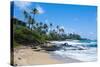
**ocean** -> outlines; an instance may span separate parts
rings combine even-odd
[[[55,54],[65,59],[67,58],[65,57],[67,57],[75,59],[82,61],[96,61],[97,59],[97,41],[95,40],[74,40],[70,41],[55,41],[51,42],[54,43],[58,46],[62,45],[60,44],[69,43],[67,44],[71,46],[65,46],[63,47],[59,50],[52,52]]]

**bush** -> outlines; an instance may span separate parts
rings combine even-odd
[[[46,38],[44,37],[43,36],[38,33],[40,32],[32,31],[29,29],[25,27],[21,26],[21,27],[15,30],[14,34],[14,38],[17,43],[26,44],[30,44],[31,43],[36,44],[43,43],[47,40],[44,39]]]

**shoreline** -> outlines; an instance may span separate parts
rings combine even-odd
[[[27,47],[27,46],[23,48],[14,48],[14,64],[15,66],[19,66],[32,65],[38,65],[51,64],[57,64],[68,63],[81,62],[81,61],[71,58],[67,57],[65,59],[67,60],[64,60],[64,58],[62,58],[59,56],[55,54],[50,53],[43,50],[38,51],[34,51],[36,50],[31,48],[32,47]]]

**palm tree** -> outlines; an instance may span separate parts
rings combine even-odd
[[[39,27],[39,23],[36,23],[36,27],[38,28]]]
[[[34,14],[38,14],[39,12],[37,8],[34,8],[33,11]]]
[[[57,33],[55,29],[54,28],[52,32],[56,34]]]
[[[28,14],[25,9],[23,12],[25,19],[28,18]]]
[[[31,16],[29,16],[28,19],[29,29],[33,28],[31,27],[32,21],[32,20]]]
[[[39,26],[39,23],[36,23],[35,26],[36,27],[36,31],[41,32],[40,30],[41,30]]]
[[[45,24],[43,26],[45,33],[48,32],[48,26],[49,25]]]
[[[32,28],[35,29],[34,23],[35,24],[36,23],[34,19],[35,18],[30,18],[32,19],[32,23],[30,24],[32,24]]]
[[[41,22],[38,24],[41,26],[44,24]]]
[[[25,20],[23,20],[27,22],[26,19],[28,19],[29,16],[27,15],[29,15],[25,9],[23,12]],[[27,24],[27,23],[26,22],[26,24]]]
[[[48,25],[46,24],[44,24],[44,29],[48,28]]]
[[[39,26],[41,29],[41,31],[43,27],[43,23],[41,22],[40,21]]]
[[[29,27],[32,31],[32,29],[31,25],[35,24],[35,22],[34,17],[32,20],[32,18],[25,9],[23,12],[25,17],[25,21],[27,18],[28,22],[27,22],[29,25]]]
[[[52,28],[53,24],[51,22],[50,24],[50,31],[52,31]]]
[[[33,15],[33,25],[32,23],[33,26],[31,27],[35,28],[34,25],[36,23],[35,19],[35,15],[39,13],[39,11],[35,8],[31,10],[33,11],[31,12]]]
[[[33,18],[35,19],[35,15],[39,13],[40,12],[36,9],[38,8],[34,8],[34,10],[33,8],[31,13],[33,14]]]
[[[64,29],[62,28],[60,28],[59,31],[59,33],[64,33]]]
[[[57,31],[59,34],[59,26],[57,24],[56,29],[57,27]]]
[[[62,28],[61,27],[61,32],[64,33],[64,29]]]

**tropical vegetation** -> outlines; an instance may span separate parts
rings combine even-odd
[[[51,23],[49,24],[47,24],[43,22],[37,22],[36,18],[35,20],[37,14],[38,15],[39,15],[39,11],[35,8],[30,12],[28,12],[25,10],[23,11],[24,21],[22,21],[14,17],[11,17],[11,19],[13,26],[13,41],[14,45],[20,44],[27,45],[32,44],[37,45],[45,43],[49,41],[55,40],[58,41],[69,39],[74,39],[78,40],[82,39],[80,35],[79,34],[71,33],[65,33],[65,32],[64,28],[62,28],[58,25],[57,24],[55,28],[57,29],[52,28],[55,26]]]

